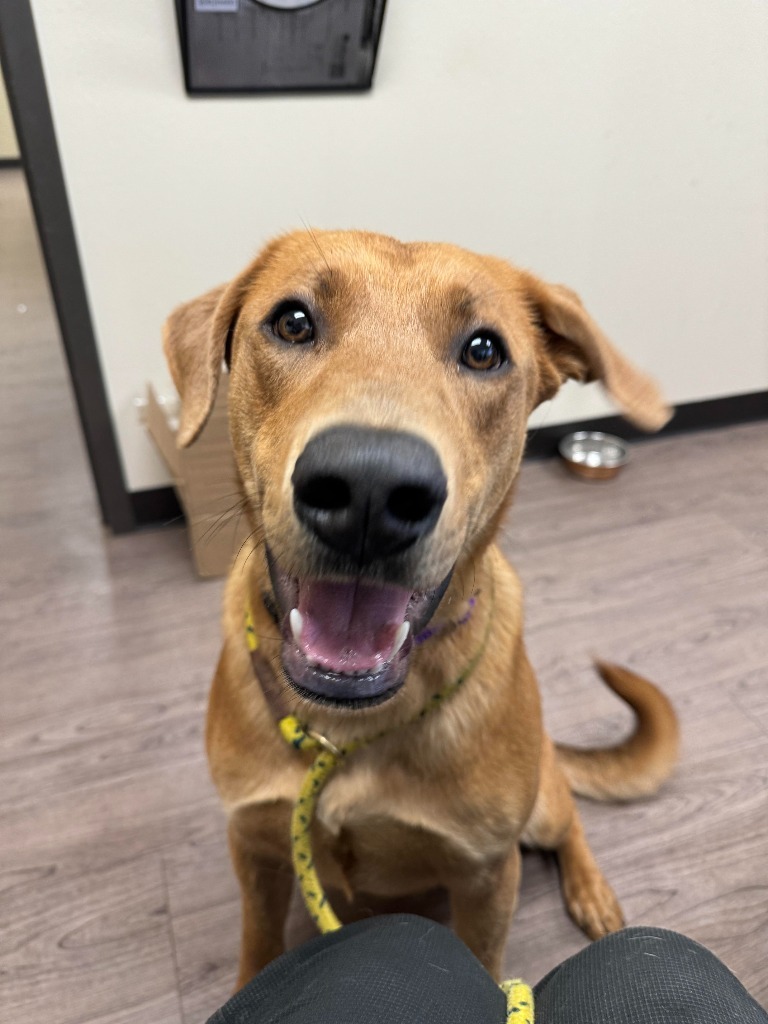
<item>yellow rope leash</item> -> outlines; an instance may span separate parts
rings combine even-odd
[[[532,988],[520,979],[502,981],[500,986],[506,997],[506,1013],[507,1021],[514,1021],[520,1024],[534,1024],[534,1005]]]
[[[350,754],[382,737],[386,731],[364,739],[354,740],[339,749],[323,736],[302,725],[295,716],[289,715],[280,719],[279,728],[284,740],[298,750],[319,751],[303,780],[299,795],[293,809],[291,823],[291,845],[294,870],[307,910],[323,935],[343,927],[330,905],[314,865],[310,834],[317,803],[324,787],[334,772]],[[458,690],[475,669],[483,656],[490,634],[495,603],[492,589],[488,618],[480,646],[458,677],[432,696],[414,720],[420,720]],[[518,1024],[534,1024],[534,1007],[532,989],[520,979],[504,981],[501,986],[506,998],[507,1021],[514,1021]],[[251,654],[258,649],[258,639],[250,606],[245,615],[246,639]]]
[[[291,824],[291,845],[294,870],[308,912],[323,934],[341,928],[341,923],[330,906],[314,866],[311,844],[310,829],[318,799],[328,779],[351,750],[351,746],[340,751],[308,733],[293,716],[286,716],[278,723],[283,738],[297,749],[319,749],[318,754],[304,777],[299,795],[293,809]]]

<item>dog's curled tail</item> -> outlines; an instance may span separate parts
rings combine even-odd
[[[679,745],[679,728],[676,714],[670,701],[653,683],[623,667],[598,661],[594,665],[607,686],[631,707],[637,719],[634,731],[626,740],[616,746],[600,749],[583,749],[557,744],[557,759],[573,791],[578,794],[597,800],[629,801],[653,795],[670,775],[677,761]]]

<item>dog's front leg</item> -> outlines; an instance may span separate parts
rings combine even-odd
[[[484,867],[476,872],[468,870],[465,876],[453,879],[449,887],[453,929],[496,980],[500,980],[504,949],[512,917],[516,906],[521,874],[521,858],[519,848],[516,843],[505,857],[491,867]]]
[[[290,834],[290,806],[281,802],[272,804],[251,806],[238,809],[232,814],[229,824],[229,845],[234,868],[240,885],[242,902],[242,933],[238,976],[236,988],[240,989],[260,970],[284,951],[284,928],[293,888],[293,873],[287,839]]]

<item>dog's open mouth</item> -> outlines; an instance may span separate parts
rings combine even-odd
[[[270,572],[277,600],[283,642],[282,653],[283,667],[288,680],[301,696],[326,704],[349,708],[369,707],[383,702],[394,696],[404,683],[415,638],[431,618],[448,584],[450,575],[436,588],[424,591],[411,591],[401,587],[370,582],[358,578],[341,581],[301,579],[288,576],[270,559]]]

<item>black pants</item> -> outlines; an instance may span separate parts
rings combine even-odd
[[[210,1018],[209,1024],[504,1024],[505,997],[468,949],[445,927],[407,914],[368,919],[311,941],[276,960]],[[724,965],[707,949],[677,933],[653,928],[630,928],[596,942],[551,971],[535,988],[535,1024],[710,1024],[714,1021],[737,1021],[741,1024],[768,1024],[768,1016]]]

